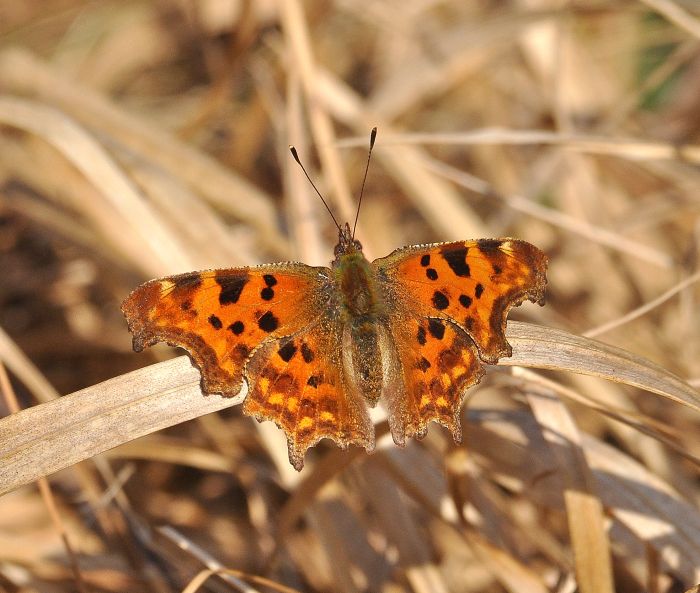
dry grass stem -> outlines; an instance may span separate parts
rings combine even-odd
[[[516,195],[501,196],[490,184],[475,176],[456,169],[432,159],[424,159],[421,164],[461,186],[489,197],[498,197],[511,208],[522,213],[560,228],[572,234],[577,235],[596,243],[646,261],[660,267],[669,268],[673,266],[673,261],[669,256],[657,250],[629,239],[619,234],[590,224],[585,221],[542,206],[522,196]]]
[[[681,7],[678,3],[671,0],[642,0],[643,3],[657,11],[670,21],[700,40],[700,19],[695,17],[690,13]]]
[[[461,133],[423,134],[394,134],[382,138],[382,144],[387,146],[424,145],[525,145],[554,145],[581,152],[614,156],[635,160],[675,160],[700,163],[700,146],[644,141],[639,139],[614,137],[608,138],[601,136],[587,136],[538,130],[514,130],[490,128]],[[359,139],[346,139],[341,146],[352,147],[361,145]]]
[[[579,431],[570,413],[552,391],[531,389],[526,392],[528,401],[550,447],[565,483],[564,497],[579,586],[582,593],[612,593],[614,589],[610,548],[606,532],[603,506],[596,492],[593,475],[586,461]]]

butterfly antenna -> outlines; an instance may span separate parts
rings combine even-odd
[[[377,132],[377,127],[373,127],[371,131],[368,155],[364,175],[357,207],[356,216],[353,227],[352,236],[354,241],[355,231],[359,217],[360,210],[365,184],[367,177],[371,156],[373,147],[375,143]]]
[[[319,197],[329,213],[331,217],[339,232],[341,232],[341,228],[334,215],[327,203],[318,189],[314,183],[311,179],[305,168],[301,162],[295,147],[291,145],[289,147],[291,153],[293,157],[304,173],[307,179]]]

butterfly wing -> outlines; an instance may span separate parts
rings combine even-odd
[[[484,372],[475,345],[467,334],[449,321],[415,316],[411,311],[405,310],[399,314],[400,322],[391,324],[390,329],[395,347],[399,370],[392,389],[387,390],[386,404],[390,429],[395,442],[403,446],[407,437],[424,437],[430,421],[438,422],[450,430],[458,443],[461,439],[460,409],[468,387],[479,382]]]
[[[523,241],[512,239],[488,239],[406,247],[374,262],[383,281],[391,314],[389,324],[402,370],[405,387],[404,400],[392,396],[390,406],[392,433],[399,443],[407,436],[423,435],[430,420],[435,420],[451,429],[457,441],[460,436],[458,416],[465,389],[479,381],[483,372],[481,361],[494,365],[501,356],[511,356],[511,348],[504,337],[508,310],[526,299],[543,304],[546,279],[547,258],[539,249]]]
[[[297,263],[283,263],[250,268],[227,269],[188,273],[150,281],[136,288],[122,304],[136,352],[160,341],[184,348],[201,371],[203,392],[233,396],[238,395],[245,377],[250,388],[243,411],[261,420],[269,419],[285,430],[290,444],[290,462],[300,470],[305,450],[321,438],[329,437],[342,446],[355,443],[371,448],[373,444],[373,429],[364,406],[346,389],[339,360],[341,348],[334,336],[341,338],[342,330],[332,325],[334,307],[330,270]]]
[[[287,433],[290,463],[298,470],[302,470],[305,451],[323,438],[330,438],[343,449],[349,444],[363,446],[370,452],[374,447],[374,431],[364,400],[344,374],[342,339],[343,331],[337,312],[332,305],[315,322],[293,335],[273,343],[267,343],[255,353],[246,370],[246,374],[255,379],[244,404],[244,412],[260,420],[271,419]]]
[[[187,350],[202,373],[202,387],[205,392],[234,396],[241,390],[244,364],[258,345],[264,341],[293,333],[309,323],[318,313],[313,313],[313,307],[326,300],[324,268],[314,268],[300,264],[281,264],[254,268],[237,268],[188,273],[149,281],[135,289],[121,306],[133,337],[134,350],[141,351],[144,347],[163,341]]]

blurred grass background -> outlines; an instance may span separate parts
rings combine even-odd
[[[371,126],[380,127],[358,231],[370,257],[380,257],[405,244],[512,235],[535,243],[550,256],[548,307],[522,306],[512,317],[603,339],[700,385],[697,270],[700,233],[700,8],[695,0],[597,0],[427,1],[164,0],[154,1],[0,0],[0,329],[0,361],[17,345],[57,392],[67,394],[174,354],[164,347],[136,356],[118,305],[133,287],[148,278],[176,272],[293,259],[320,266],[330,261],[336,234],[329,218],[287,153],[294,143],[341,219],[352,219]],[[440,426],[404,450],[384,445],[373,455],[343,453],[324,443],[312,450],[300,477],[287,465],[284,438],[270,423],[259,425],[234,408],[151,435],[51,477],[52,499],[29,486],[0,498],[0,591],[181,591],[202,568],[226,567],[304,591],[373,592],[682,592],[700,582],[700,487],[697,413],[643,391],[581,376],[492,367],[464,411],[465,445],[456,448]],[[207,579],[206,591],[243,590],[240,573]],[[36,404],[42,391],[12,377],[22,408]],[[640,306],[639,317],[614,325]],[[249,590],[271,590],[258,581]]]

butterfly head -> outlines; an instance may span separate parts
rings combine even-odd
[[[362,246],[360,242],[353,237],[353,233],[348,222],[346,222],[344,226],[339,228],[339,236],[337,245],[335,246],[334,253],[336,261],[340,259],[344,255],[355,253],[362,253]]]

